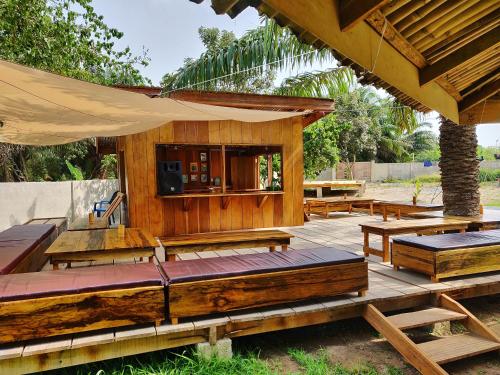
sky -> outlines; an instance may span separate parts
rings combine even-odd
[[[124,36],[117,44],[118,49],[129,46],[134,53],[141,54],[142,50],[146,49],[151,60],[149,66],[140,69],[143,75],[151,79],[154,85],[158,85],[165,73],[174,71],[182,65],[185,58],[190,57],[197,58],[204,50],[203,46],[198,37],[198,30],[200,26],[215,27],[232,31],[238,37],[242,35],[248,30],[254,28],[260,24],[260,17],[254,8],[249,7],[234,19],[224,15],[217,15],[210,7],[210,0],[206,0],[199,5],[186,0],[93,0],[93,5],[97,13],[104,16],[104,21],[110,26],[124,32]],[[500,146],[500,124],[486,124],[477,126],[478,141],[481,146]],[[437,135],[439,126],[437,112],[432,112],[424,116],[424,120],[432,124],[432,129]],[[329,67],[313,66],[313,69],[325,69]]]

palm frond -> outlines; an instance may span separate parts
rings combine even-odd
[[[213,51],[206,51],[197,59],[190,59],[168,79],[165,90],[173,90],[182,88],[205,89],[212,86],[214,80],[236,74],[243,74],[254,75],[270,69],[275,71],[300,66],[309,65],[315,62],[333,62],[333,56],[328,49],[318,50],[311,46],[300,42],[288,29],[279,27],[273,20],[267,20],[264,25],[249,31],[240,38],[232,42],[229,46]]]
[[[317,97],[334,98],[340,95],[348,93],[352,88],[356,82],[354,72],[349,68],[343,67],[321,71],[307,72],[291,77],[286,78],[279,87],[275,89],[274,93],[278,95],[283,95],[309,97]]]

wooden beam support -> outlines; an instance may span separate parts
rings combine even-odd
[[[390,1],[386,0],[340,0],[340,22],[341,30],[344,32],[349,30],[363,20],[373,12],[379,9]]]
[[[500,89],[500,80],[498,79],[478,90],[472,94],[464,98],[459,104],[459,108],[460,112],[462,112],[471,108],[477,104],[495,95]]]
[[[464,111],[460,112],[460,125],[474,125],[478,124],[499,123],[500,121],[500,98],[492,97]]]
[[[481,53],[497,45],[500,41],[500,27],[497,27],[481,37],[470,41],[470,42],[449,55],[445,57],[433,64],[425,68],[420,71],[420,84],[425,85],[431,82],[464,63]]]

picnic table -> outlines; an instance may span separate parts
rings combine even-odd
[[[330,180],[328,181],[304,181],[303,184],[304,189],[316,189],[316,197],[321,198],[329,192],[333,190],[340,190],[353,189],[358,190],[360,194],[363,194],[365,189],[365,181],[361,180]]]
[[[415,218],[447,218],[459,220],[463,220],[471,222],[470,229],[485,230],[496,229],[500,228],[500,210],[484,209],[483,213],[479,215],[475,216],[465,216],[445,215],[442,210],[438,211],[432,211],[415,213],[408,215]]]
[[[327,218],[330,212],[343,211],[347,211],[351,213],[353,209],[353,205],[362,206],[368,206],[369,208],[370,215],[373,215],[373,206],[374,200],[370,198],[353,197],[349,197],[337,198],[329,197],[331,198],[310,198],[306,199],[305,207],[305,211],[307,215],[314,214],[322,215],[323,217]]]
[[[400,220],[402,214],[409,214],[419,212],[431,211],[442,210],[444,205],[434,204],[421,203],[413,204],[412,202],[396,201],[378,201],[374,204],[379,208],[382,213],[384,221],[387,221],[388,215],[390,212],[396,215],[397,220]]]
[[[72,262],[125,260],[127,259],[149,257],[149,262],[153,262],[154,251],[158,244],[154,237],[147,231],[141,228],[125,228],[124,233],[121,235],[118,229],[104,229],[73,231],[68,231],[61,234],[45,252],[45,255],[49,257],[54,270],[58,269],[60,263],[66,263],[70,269]]]
[[[271,252],[275,251],[277,246],[281,246],[282,251],[286,251],[293,235],[279,230],[248,230],[244,231],[235,231],[217,232],[193,234],[159,238],[164,248],[167,261],[175,261],[176,255],[187,253],[209,251],[240,248],[268,247]]]
[[[459,220],[447,218],[431,218],[427,219],[419,219],[384,222],[377,222],[360,224],[364,237],[364,242],[363,249],[365,256],[372,254],[382,257],[384,262],[390,261],[389,250],[390,236],[404,234],[411,234],[415,233],[420,235],[425,234],[434,234],[443,233],[446,231],[457,230],[462,233],[466,230],[470,222],[465,220]],[[378,235],[382,236],[382,250],[377,249],[370,247],[369,238],[370,234]]]

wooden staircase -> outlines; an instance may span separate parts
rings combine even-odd
[[[445,294],[440,294],[435,307],[427,307],[417,311],[395,315],[387,317],[371,304],[367,305],[363,315],[366,320],[393,345],[395,349],[399,351],[401,355],[421,373],[425,375],[444,374],[448,373],[439,365],[465,358],[500,349],[500,338],[477,318],[460,304]],[[426,326],[444,321],[460,321],[468,329],[468,333],[445,337],[418,344],[414,343],[403,331],[408,329]]]

